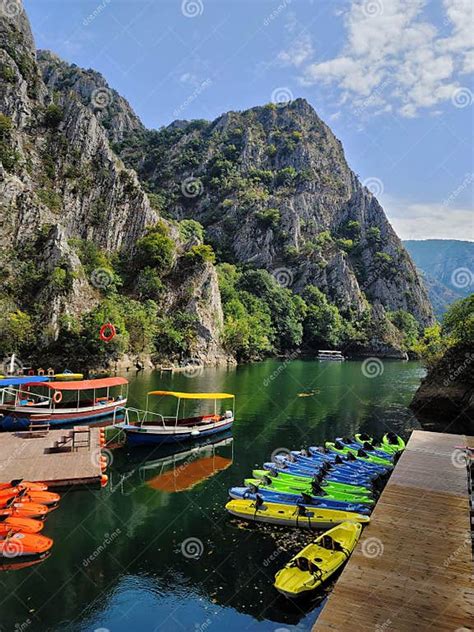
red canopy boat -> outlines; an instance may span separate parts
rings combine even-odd
[[[111,415],[118,409],[122,408],[126,405],[127,397],[128,380],[122,377],[111,377],[98,379],[76,381],[38,382],[34,381],[21,384],[17,386],[7,386],[0,389],[0,414],[5,415],[0,422],[0,427],[7,430],[27,429],[32,423],[36,425],[46,424],[53,425],[62,425],[94,420]]]

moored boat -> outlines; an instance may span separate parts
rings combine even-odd
[[[227,393],[191,393],[168,391],[150,391],[147,397],[147,410],[140,410],[127,407],[124,412],[124,420],[113,425],[125,433],[128,443],[132,445],[143,445],[185,442],[216,434],[227,430],[232,426],[234,419],[234,406],[235,396]],[[181,403],[183,401],[214,401],[213,413],[180,418]],[[177,400],[176,414],[167,416],[148,410],[148,400],[149,396],[173,398]],[[223,400],[232,400],[232,409],[219,412],[217,402]]]
[[[296,597],[307,594],[320,586],[340,568],[349,557],[358,542],[362,529],[362,524],[350,521],[340,524],[326,532],[304,548],[282,569],[275,576],[275,588],[286,597]]]
[[[28,429],[32,426],[56,426],[82,422],[88,422],[112,415],[118,410],[125,407],[127,400],[126,387],[129,383],[125,378],[117,377],[76,381],[48,381],[47,377],[40,380],[34,376],[0,381],[0,415],[4,415],[0,422],[0,428],[6,430],[21,430]]]

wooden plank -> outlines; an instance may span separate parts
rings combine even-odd
[[[7,481],[19,478],[31,481],[40,481],[45,482],[52,487],[61,487],[73,485],[100,484],[101,472],[98,454],[100,434],[98,428],[91,428],[91,441],[88,447],[80,447],[73,451],[59,452],[49,452],[58,443],[62,445],[72,445],[72,438],[69,430],[51,430],[44,436],[31,437],[28,433],[0,433],[0,481]]]
[[[433,630],[451,632],[458,629],[470,629],[474,618],[474,591],[472,583],[472,552],[469,519],[469,502],[466,470],[458,460],[455,447],[461,445],[474,445],[472,437],[414,431],[409,442],[375,508],[371,520],[313,628],[313,632],[345,631],[410,632],[417,630]]]

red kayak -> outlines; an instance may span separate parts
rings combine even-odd
[[[6,502],[7,502],[13,498],[31,502],[39,503],[50,507],[54,507],[58,505],[60,498],[58,494],[46,491],[36,491],[25,489],[19,489],[19,487],[14,487],[0,490],[0,507],[4,506]]]
[[[44,523],[40,520],[28,518],[7,517],[0,522],[0,534],[5,534],[11,531],[15,532],[34,533],[38,533],[44,528]]]
[[[34,491],[47,491],[48,487],[46,484],[26,481],[22,479],[15,479],[9,482],[0,483],[0,492],[13,488],[26,489]]]
[[[0,508],[0,519],[7,517],[36,518],[44,519],[50,510],[47,506],[38,503],[34,503],[19,499],[13,498],[5,504],[4,507]]]
[[[34,558],[43,557],[52,547],[53,543],[52,539],[42,535],[17,532],[11,530],[7,533],[0,533],[0,558],[20,560],[24,558]]]

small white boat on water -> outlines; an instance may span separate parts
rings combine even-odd
[[[338,351],[324,350],[318,350],[318,353],[316,357],[318,360],[335,361],[344,361],[345,357],[343,356],[342,352]]]
[[[231,428],[234,420],[234,409],[235,395],[226,393],[192,393],[165,391],[152,391],[148,393],[146,410],[141,410],[125,407],[123,422],[113,424],[125,433],[127,441],[130,445],[162,444],[188,441],[202,438],[222,432]],[[196,415],[189,417],[183,417],[179,414],[182,412],[181,402],[190,400],[205,400],[213,402],[213,412],[209,414]],[[148,400],[149,396],[164,398],[175,398],[177,402],[175,415],[169,415],[165,416],[156,412],[151,412],[148,408]],[[219,411],[217,402],[223,400],[232,400],[232,410]]]

